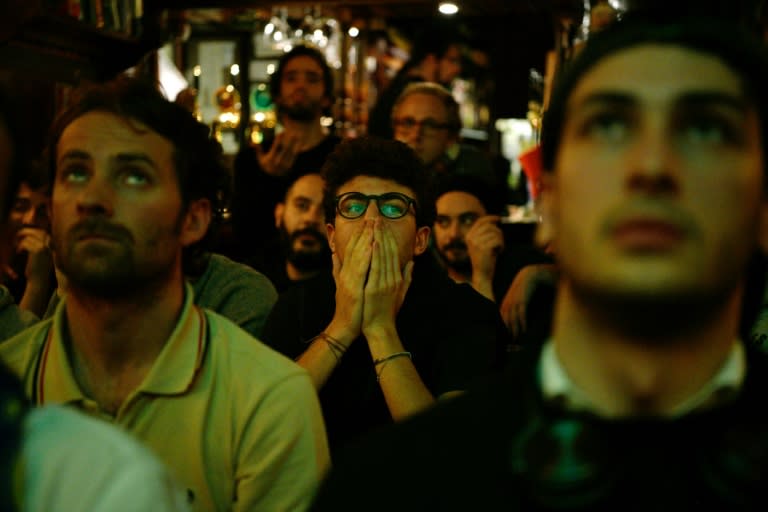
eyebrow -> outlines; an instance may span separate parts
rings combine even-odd
[[[130,163],[139,162],[144,163],[150,166],[155,170],[157,167],[156,163],[148,156],[144,153],[119,153],[115,157],[111,158],[119,163]],[[91,160],[92,158],[90,154],[82,150],[70,150],[63,154],[59,159],[59,161],[68,160]]]
[[[717,106],[732,109],[744,114],[749,108],[749,104],[743,96],[717,91],[709,91],[704,90],[686,92],[674,98],[674,104],[685,108],[696,107],[708,107]],[[600,105],[608,105],[628,108],[638,104],[638,100],[633,94],[613,91],[591,93],[569,107],[569,110],[580,108],[587,108]]]

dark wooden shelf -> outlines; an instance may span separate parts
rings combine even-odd
[[[102,30],[72,18],[42,13],[38,12],[6,25],[0,20],[0,60],[3,66],[68,83],[76,83],[82,80],[105,80],[138,63],[146,54],[159,46],[159,42],[141,38],[135,38],[122,33]]]

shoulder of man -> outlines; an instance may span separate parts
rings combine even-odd
[[[23,330],[14,336],[0,343],[0,360],[5,364],[23,381],[26,393],[30,394],[38,359],[47,335],[51,327],[53,319],[51,318],[39,322]]]
[[[265,275],[251,267],[234,261],[220,254],[212,254],[205,272],[197,279],[192,282],[196,304],[214,311],[228,318],[255,336],[260,336],[265,320],[277,299],[277,292],[273,284]]]

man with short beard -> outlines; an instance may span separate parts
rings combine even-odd
[[[279,124],[274,139],[268,139],[253,147],[246,145],[238,154],[235,161],[235,184],[231,210],[233,230],[231,257],[245,261],[254,257],[263,247],[265,243],[277,235],[277,229],[272,220],[275,207],[284,198],[289,185],[302,174],[318,172],[328,155],[340,140],[321,124],[321,118],[333,104],[333,76],[323,54],[315,47],[299,45],[281,57],[270,83],[270,93],[277,110]]]
[[[481,179],[473,176],[454,176],[443,181],[437,190],[436,216],[433,228],[433,248],[452,279],[457,282],[467,282],[478,292],[492,301],[500,301],[518,271],[527,264],[547,261],[547,257],[530,244],[519,243],[505,248],[505,238],[499,223],[504,211],[504,203],[501,195]]]
[[[86,87],[73,93],[71,104],[54,123],[49,151],[52,177],[52,244],[57,266],[67,281],[66,291],[52,318],[41,322],[0,345],[0,356],[23,381],[26,395],[36,405],[63,403],[118,425],[139,439],[167,464],[185,488],[193,510],[303,510],[328,462],[327,440],[316,396],[306,371],[274,352],[224,317],[194,304],[193,286],[185,281],[185,271],[205,261],[212,214],[219,209],[227,174],[221,160],[221,147],[208,137],[208,130],[180,106],[168,101],[149,84],[124,77],[112,82]]]
[[[325,220],[323,208],[323,191],[324,181],[320,175],[312,173],[299,177],[289,188],[284,199],[275,207],[275,221],[278,231],[278,236],[265,246],[249,264],[263,273],[271,280],[278,292],[282,292],[292,284],[312,277],[324,270],[331,271],[331,253],[324,230]]]

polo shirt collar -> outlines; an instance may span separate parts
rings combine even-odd
[[[167,342],[147,375],[136,391],[164,395],[172,395],[186,392],[192,385],[202,363],[208,341],[205,313],[193,304],[193,288],[186,283],[184,304],[178,321]],[[38,400],[40,404],[49,402],[58,403],[80,402],[88,400],[77,384],[69,361],[64,343],[63,330],[66,324],[64,299],[55,312],[51,329],[42,351],[38,380]]]

